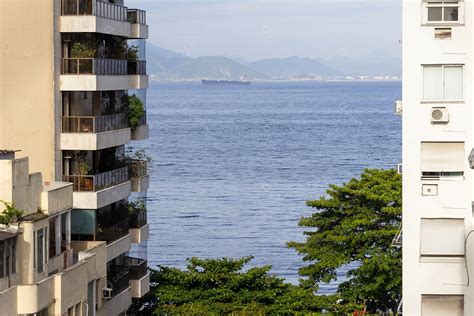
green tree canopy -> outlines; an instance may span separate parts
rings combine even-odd
[[[395,311],[401,298],[401,250],[392,246],[392,240],[397,233],[401,223],[402,191],[401,176],[394,170],[365,170],[360,179],[353,179],[341,186],[331,185],[326,197],[306,203],[317,211],[311,216],[300,220],[300,226],[312,229],[304,232],[307,237],[306,242],[290,242],[289,246],[295,248],[309,264],[298,271],[305,278],[300,282],[303,288],[318,290],[318,283],[327,283],[337,279],[337,269],[352,263],[353,267],[347,274],[348,279],[339,284],[338,291],[345,303],[359,303],[366,302],[368,310],[372,312],[383,311]]]
[[[142,315],[229,315],[292,315],[299,312],[310,313],[337,308],[333,304],[335,297],[316,296],[312,290],[288,284],[281,279],[269,273],[270,266],[243,269],[251,261],[252,256],[240,259],[203,259],[193,258],[188,260],[188,265],[186,270],[161,266],[156,270],[151,271],[151,292],[132,306],[131,312]]]

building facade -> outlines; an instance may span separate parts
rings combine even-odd
[[[474,9],[472,0],[403,0],[403,306],[403,315],[474,315],[474,269],[473,198],[474,185],[472,179],[473,157],[473,92],[472,88],[473,60],[473,39]]]
[[[17,264],[22,266],[24,261],[36,262],[30,256],[40,246],[39,235],[45,247],[40,253],[42,270],[38,273],[38,266],[25,268],[19,281],[5,281],[9,286],[0,289],[0,302],[9,302],[5,295],[16,295],[19,300],[24,286],[37,287],[36,298],[39,303],[43,292],[38,286],[46,282],[54,283],[54,291],[59,290],[62,296],[51,301],[44,300],[26,312],[18,309],[10,314],[95,315],[117,315],[127,310],[133,299],[141,297],[149,291],[149,276],[146,259],[129,257],[133,245],[145,245],[149,232],[146,209],[146,193],[149,181],[147,161],[142,154],[132,152],[131,142],[149,138],[145,107],[148,82],[145,57],[145,41],[148,36],[145,11],[127,8],[122,0],[2,0],[0,4],[0,42],[0,148],[20,150],[16,157],[29,157],[29,167],[22,166],[14,176],[25,177],[30,169],[37,172],[28,185],[36,189],[43,187],[25,207],[26,217],[20,219],[17,239],[26,238],[23,249],[30,248],[30,254],[22,253]],[[61,285],[57,276],[76,267],[82,261],[95,261],[82,271],[91,276],[82,280],[68,293],[66,285]],[[35,196],[51,187],[55,188],[52,206],[44,204]],[[14,203],[19,209],[24,209],[23,197],[19,194],[0,195],[0,199]],[[62,194],[72,195],[70,206],[55,213],[55,198],[63,199]],[[4,159],[14,166],[26,158]],[[28,233],[27,225],[33,226],[34,236]],[[18,192],[14,183],[19,180],[12,178],[12,190]],[[93,259],[86,260],[90,253],[94,253]],[[87,294],[80,297],[74,291]],[[11,253],[11,247],[3,253]]]

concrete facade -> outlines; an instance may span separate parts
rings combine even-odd
[[[469,157],[473,147],[472,70],[474,6],[471,0],[461,1],[447,1],[403,0],[403,315],[474,315],[474,296],[472,277],[474,269],[472,255],[474,244],[469,234],[473,229],[473,181]]]
[[[0,4],[0,40],[4,43],[0,48],[0,149],[21,150],[17,153],[0,151],[0,200],[14,203],[16,208],[24,211],[23,217],[11,227],[0,227],[0,260],[16,265],[14,270],[0,271],[0,303],[6,308],[0,313],[8,315],[44,313],[51,315],[116,315],[125,311],[133,300],[147,293],[150,285],[146,278],[146,260],[128,257],[133,243],[146,242],[148,227],[143,209],[140,214],[123,214],[130,197],[145,200],[148,183],[140,185],[140,195],[133,196],[130,158],[125,157],[125,146],[131,142],[133,133],[139,141],[148,138],[148,127],[145,120],[135,129],[130,129],[126,109],[128,89],[140,89],[145,104],[148,79],[145,60],[124,60],[111,53],[111,47],[118,47],[129,40],[147,40],[146,12],[126,7],[123,1],[95,0],[2,0]],[[93,45],[94,57],[74,56],[75,45]],[[136,280],[120,276],[124,269],[133,269]],[[137,232],[147,231],[133,239]],[[0,213],[5,210],[0,202]],[[145,180],[149,175],[140,174]],[[12,260],[12,250],[16,254]]]

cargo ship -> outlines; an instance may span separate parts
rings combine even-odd
[[[202,85],[244,85],[246,86],[251,85],[252,82],[247,80],[212,80],[202,79]]]

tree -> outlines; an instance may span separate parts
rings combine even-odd
[[[186,270],[161,266],[156,270],[152,270],[151,279],[151,290],[144,298],[134,303],[129,313],[139,315],[223,315],[227,314],[238,315],[292,315],[297,312],[312,313],[324,310],[334,309],[336,297],[316,296],[312,290],[285,283],[282,279],[268,273],[272,267],[256,267],[243,271],[244,267],[251,261],[252,256],[240,259],[200,259],[196,258],[188,259],[188,265]]]
[[[300,226],[312,229],[304,232],[307,237],[306,242],[289,242],[289,247],[295,248],[309,264],[298,271],[304,278],[301,282],[302,288],[318,290],[318,284],[322,282],[326,283],[337,279],[337,270],[345,265],[352,264],[352,268],[347,274],[348,279],[339,285],[338,292],[346,304],[365,304],[371,313],[395,311],[401,298],[401,250],[391,246],[392,240],[397,233],[401,223],[402,191],[401,176],[394,170],[372,170],[364,170],[360,179],[353,179],[341,186],[331,185],[327,193],[328,197],[322,197],[315,201],[308,201],[307,205],[317,210],[312,216],[300,219]]]

